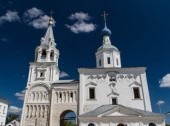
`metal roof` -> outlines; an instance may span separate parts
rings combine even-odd
[[[114,109],[117,108],[121,108],[119,109],[124,108],[126,108],[124,109],[130,110],[134,112],[138,113],[138,115],[143,116],[162,116],[159,114],[143,110],[133,108],[122,106],[124,105],[114,105],[108,104],[110,105],[103,105],[93,110],[88,112],[81,115],[80,114],[80,118],[81,116],[85,117],[89,116],[87,117],[97,117],[99,115]]]

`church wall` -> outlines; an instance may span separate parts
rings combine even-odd
[[[147,111],[152,111],[151,103],[150,100],[150,96],[148,87],[147,80],[146,73],[142,73],[144,74],[141,74],[141,82],[143,86],[144,95],[145,99],[145,106]]]
[[[6,118],[8,109],[8,104],[6,100],[0,98],[0,124],[1,126],[5,125]]]
[[[87,112],[95,108],[105,104],[112,104],[112,98],[116,98],[117,102],[117,104],[120,104],[128,107],[135,108],[143,110],[150,110],[151,106],[150,104],[149,95],[147,92],[147,84],[146,80],[145,73],[143,75],[138,73],[138,74],[132,72],[127,74],[123,73],[115,74],[115,79],[113,76],[113,81],[110,81],[111,75],[107,74],[107,73],[111,72],[109,69],[102,74],[97,72],[83,74],[80,75],[80,92],[79,94],[82,99],[80,99],[80,114],[86,112]],[[95,88],[95,99],[89,99],[89,89],[91,88]],[[132,88],[138,88],[139,92],[140,98],[134,98],[134,89]]]
[[[105,51],[104,52],[100,52],[96,53],[96,58],[97,62],[96,60],[96,65],[98,68],[102,67],[100,68],[107,67],[105,68],[114,67],[116,66],[117,67],[121,67],[120,54],[115,51],[116,52]],[[107,61],[108,56],[110,59],[110,64],[108,64],[108,59]],[[99,66],[99,60],[101,60],[101,66]]]
[[[118,126],[119,124],[123,124],[125,126],[149,126],[149,123],[153,123],[157,126],[165,126],[165,123],[163,118],[157,117],[142,117],[142,118],[135,116],[137,117],[121,117],[115,116],[117,117],[99,117],[101,118],[97,117],[84,117],[80,118],[80,122],[82,122],[78,125],[81,126],[88,126],[88,124],[92,123],[96,126]]]

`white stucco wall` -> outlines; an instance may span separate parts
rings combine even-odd
[[[102,50],[96,53],[96,64],[97,68],[106,68],[117,67],[121,67],[121,65],[120,52],[116,51],[108,51],[110,50],[106,51]],[[110,64],[108,64],[107,58],[110,58]],[[101,67],[99,64],[99,60],[101,60]],[[117,65],[117,61],[118,59],[118,63]]]
[[[3,126],[5,125],[6,117],[7,116],[8,104],[0,100],[0,126],[2,125]]]
[[[101,118],[95,117],[90,117],[80,118],[80,122],[82,122],[78,125],[81,126],[87,126],[91,123],[92,123],[96,126],[118,126],[119,124],[123,124],[125,126],[149,126],[150,123],[154,123],[157,126],[165,126],[165,122],[163,117],[136,117],[138,116],[131,117],[133,116],[128,117],[120,116],[121,117],[115,116],[117,117],[99,117]]]
[[[117,99],[117,103],[128,107],[151,111],[151,107],[147,84],[145,73],[145,71],[138,72],[141,71],[137,68],[132,70],[127,68],[128,69],[124,69],[126,71],[119,71],[120,69],[124,70],[120,68],[115,75],[116,79],[116,81],[110,81],[110,75],[107,73],[117,71],[113,69],[92,69],[88,71],[82,69],[80,73],[80,88],[79,86],[80,91],[79,94],[81,98],[79,102],[80,106],[80,114],[87,112],[93,109],[102,105],[108,104],[112,104],[112,98],[116,98]],[[95,88],[95,99],[89,99],[89,88],[91,87]],[[133,87],[138,87],[140,92],[140,98],[135,99],[134,96]],[[114,86],[111,85],[116,85]]]

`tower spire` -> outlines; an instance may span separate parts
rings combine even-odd
[[[42,38],[41,43],[42,44],[48,46],[54,45],[55,47],[56,44],[54,39],[53,28],[54,24],[54,20],[52,16],[53,11],[52,13],[51,11],[51,16],[49,17],[48,26],[47,30],[44,37]]]

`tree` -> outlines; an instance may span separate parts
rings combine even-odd
[[[8,114],[6,118],[6,124],[7,124],[14,120],[19,118],[19,115],[13,114]]]
[[[64,122],[64,126],[74,126],[73,122],[71,121],[67,121],[69,120],[65,121]]]

